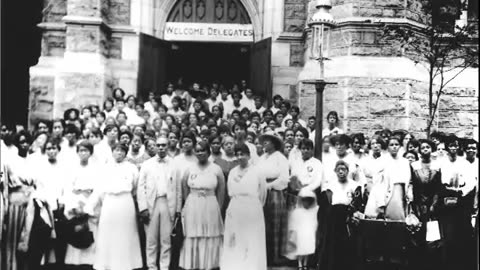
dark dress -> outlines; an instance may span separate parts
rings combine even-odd
[[[351,224],[350,220],[354,212],[360,210],[364,204],[359,186],[355,192],[351,205],[332,205],[332,191],[328,190],[321,192],[318,197],[319,209],[317,216],[318,221],[317,240],[317,246],[314,258],[317,270],[353,270],[358,263],[358,257],[356,253],[356,227]]]
[[[441,174],[440,169],[431,163],[427,165],[419,161],[412,164],[412,175],[411,184],[413,188],[413,192],[414,198],[412,204],[413,213],[415,214],[422,224],[420,230],[416,232],[413,238],[414,241],[411,255],[413,267],[417,269],[438,269],[439,256],[438,251],[433,243],[429,245],[426,241],[426,225],[429,220],[437,220],[436,211],[438,208],[439,198],[439,194],[442,193],[443,187],[441,180]]]
[[[440,228],[440,232],[443,243],[443,258],[442,262],[446,269],[475,269],[473,262],[474,254],[472,254],[475,247],[473,235],[474,232],[471,223],[471,215],[473,211],[473,203],[475,195],[475,190],[470,191],[467,195],[463,196],[459,192],[446,188],[445,188],[439,198],[439,208],[438,213]],[[457,198],[457,204],[448,206],[444,203],[449,198]]]

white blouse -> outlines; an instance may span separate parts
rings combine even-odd
[[[65,207],[65,215],[69,218],[73,217],[74,208],[78,213],[84,212],[83,208],[88,202],[90,196],[100,183],[102,180],[99,173],[99,168],[97,165],[90,162],[88,165],[84,166],[77,164],[72,168],[70,181],[67,185],[65,189],[64,195]]]
[[[69,177],[70,173],[64,163],[58,160],[55,164],[50,163],[45,156],[45,159],[42,159],[33,170],[32,175],[35,175],[35,179],[36,189],[33,196],[38,199],[48,203],[51,210],[55,210],[58,206],[57,202],[63,205],[64,197],[64,191],[67,186],[69,181]]]
[[[465,159],[458,157],[453,163],[448,156],[439,162],[441,170],[441,175],[442,183],[449,185],[448,188],[455,188],[461,190],[464,197],[466,195],[475,188],[476,184],[474,177],[468,177],[474,175],[470,172],[471,168],[469,163]],[[478,165],[476,169],[478,172]]]
[[[272,188],[276,190],[283,190],[288,187],[289,177],[289,168],[288,161],[284,155],[278,151],[273,152],[275,153],[270,154],[264,153],[259,159],[257,166],[262,169],[267,179],[275,179],[274,181],[270,181],[267,185],[267,189]]]
[[[323,173],[323,166],[320,160],[313,157],[305,161],[302,159],[296,161],[296,163],[292,164],[292,168],[291,175],[296,176],[302,185],[312,191],[319,187],[323,181],[324,176]]]
[[[262,169],[254,165],[250,165],[245,171],[239,166],[237,166],[230,171],[228,178],[227,185],[228,195],[233,198],[237,196],[246,196],[255,197],[259,199],[263,206],[266,196],[266,179],[263,173]]]
[[[119,194],[129,192],[135,192],[136,187],[138,179],[138,168],[133,164],[125,160],[119,163],[113,162],[107,163],[104,167],[103,180],[101,181],[100,188],[103,193],[108,194]]]
[[[330,182],[327,188],[328,189],[332,191],[332,205],[349,205],[351,202],[353,198],[355,191],[359,185],[358,183],[352,180],[347,179],[347,182],[342,184],[338,181],[339,180]]]

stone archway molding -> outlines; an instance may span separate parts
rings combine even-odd
[[[260,13],[258,7],[257,0],[239,0],[244,6],[251,20],[254,32],[254,42],[261,40],[263,36],[262,25]],[[165,0],[160,3],[158,9],[158,15],[155,19],[156,26],[155,37],[163,39],[164,35],[165,27],[169,14],[177,1],[178,0]]]

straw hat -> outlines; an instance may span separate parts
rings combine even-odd
[[[273,131],[267,131],[260,136],[259,139],[259,140],[262,144],[264,140],[270,140],[274,145],[276,150],[278,151],[282,149],[283,147],[283,141],[281,137],[276,133]]]

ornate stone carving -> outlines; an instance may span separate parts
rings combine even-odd
[[[238,11],[237,9],[237,5],[235,1],[234,0],[230,0],[228,6],[228,19],[233,21],[234,20],[236,19]]]
[[[191,0],[185,0],[183,3],[183,16],[188,19],[191,17],[192,13],[192,5]]]
[[[206,12],[205,0],[199,0],[197,3],[196,10],[196,14],[198,19],[202,21],[205,16]]]
[[[217,0],[215,4],[215,18],[216,20],[220,20],[223,19],[224,13],[224,8],[223,1],[221,0]]]
[[[213,23],[226,23],[247,24],[251,23],[248,13],[240,0],[179,0],[177,2],[170,12],[167,21],[170,22],[190,22]]]

